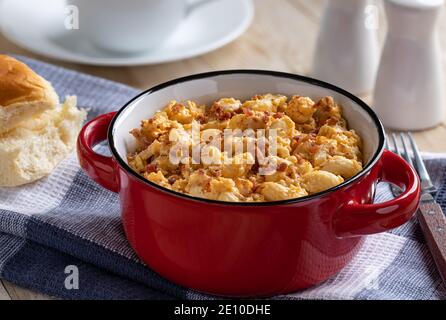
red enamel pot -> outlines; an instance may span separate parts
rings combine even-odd
[[[266,71],[233,70],[196,75],[171,81],[146,91],[129,102],[119,111],[99,116],[85,125],[78,138],[78,154],[81,166],[89,176],[102,186],[119,194],[124,228],[130,244],[145,263],[162,276],[178,284],[201,291],[226,296],[268,296],[287,293],[316,285],[338,273],[358,253],[364,236],[389,230],[407,222],[417,210],[420,194],[420,184],[416,172],[400,157],[384,149],[385,136],[383,127],[374,112],[360,99],[337,87],[317,80],[290,74]],[[172,191],[145,180],[133,171],[126,162],[126,154],[135,149],[135,141],[128,131],[139,126],[141,120],[149,118],[170,100],[194,99],[205,104],[222,97],[235,97],[242,99],[266,92],[290,95],[298,94],[316,99],[330,95],[343,106],[344,116],[348,121],[349,127],[355,129],[363,139],[366,165],[359,174],[336,187],[314,195],[287,201],[260,203],[231,203],[199,199]],[[377,183],[382,181],[394,183],[405,190],[397,199],[374,205],[373,200]],[[93,146],[107,139],[112,155],[108,157],[94,153]]]

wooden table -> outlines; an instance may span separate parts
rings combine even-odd
[[[256,12],[253,23],[245,34],[232,43],[220,49],[202,56],[178,62],[153,66],[133,67],[94,67],[60,62],[39,56],[16,46],[0,35],[0,52],[22,54],[83,72],[128,84],[143,89],[147,88],[170,79],[195,73],[224,69],[246,68],[269,69],[304,74],[309,74],[323,4],[323,0],[255,0]],[[415,134],[418,143],[422,150],[434,152],[446,152],[446,127],[443,123],[437,128]],[[3,281],[0,285],[0,299],[48,299],[45,295],[38,294]],[[444,15],[441,20],[441,42],[444,53],[443,57],[446,61],[446,20]],[[386,26],[383,16],[380,25],[380,39],[384,37]],[[369,101],[371,97],[362,97]]]

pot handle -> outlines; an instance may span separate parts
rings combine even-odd
[[[384,152],[378,164],[379,175],[380,181],[389,182],[399,186],[404,189],[403,193],[395,199],[383,203],[373,204],[363,204],[352,201],[348,202],[339,212],[341,213],[334,220],[334,228],[335,232],[338,237],[349,237],[365,235],[383,232],[397,227],[403,224],[409,220],[417,210],[420,198],[420,182],[416,171],[403,158],[385,149]]]
[[[97,153],[92,148],[99,143],[107,139],[107,134],[110,123],[117,112],[111,112],[99,116],[84,125],[78,137],[77,144],[77,152],[80,165],[89,177],[102,186],[114,192],[119,192],[119,186],[115,172],[116,164],[112,157],[108,157]]]

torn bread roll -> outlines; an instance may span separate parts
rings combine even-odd
[[[18,82],[14,85],[4,83],[6,79],[0,79],[0,101],[13,101],[17,111],[13,113],[13,109],[7,110],[10,112],[8,122],[14,122],[13,126],[9,125],[9,129],[5,130],[0,126],[0,173],[0,186],[12,187],[30,183],[50,174],[58,164],[74,150],[77,136],[86,117],[86,110],[79,110],[76,106],[76,97],[67,97],[65,102],[61,106],[58,102],[59,99],[49,83],[42,79],[41,83],[32,87],[27,84],[22,86]],[[31,79],[40,79],[28,67],[16,69],[15,79],[26,79],[25,82]],[[3,89],[20,88],[29,87],[26,95],[22,89],[7,93]],[[0,70],[4,70],[5,59],[0,60]],[[11,64],[7,58],[7,65]],[[26,100],[25,96],[31,100]],[[26,110],[22,112],[17,110]]]
[[[57,94],[50,83],[37,74],[25,64],[11,57],[4,55],[0,55],[0,133],[6,132],[13,128],[19,123],[47,110],[56,108],[59,104],[59,99]]]

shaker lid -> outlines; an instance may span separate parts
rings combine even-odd
[[[389,2],[399,6],[414,9],[436,9],[443,6],[444,2],[444,0],[386,0],[389,1]]]

